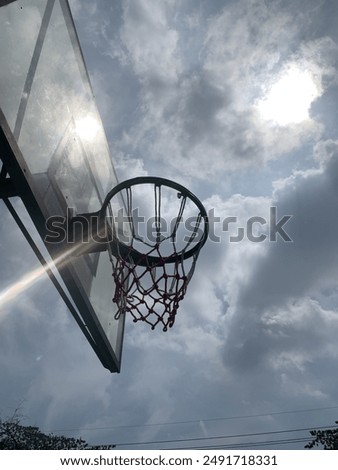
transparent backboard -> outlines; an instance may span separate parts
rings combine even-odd
[[[22,184],[21,197],[43,240],[46,236],[46,222],[50,217],[91,212],[99,210],[106,195],[117,183],[104,130],[97,110],[67,0],[26,0],[12,3],[0,8],[0,124],[12,149],[11,159],[7,156],[6,167],[15,184]],[[94,253],[76,257],[70,256],[60,265],[56,259],[57,251],[49,243],[47,247],[79,312],[95,343],[95,349],[104,366],[113,371],[120,371],[124,318],[114,319],[113,289],[110,263],[106,252]]]

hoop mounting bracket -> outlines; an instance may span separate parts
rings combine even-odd
[[[12,179],[8,176],[7,177],[8,173],[5,167],[4,163],[3,162],[1,167],[0,174],[0,199],[5,199],[19,196],[19,194],[14,184]]]

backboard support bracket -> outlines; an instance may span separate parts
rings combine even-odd
[[[20,195],[19,194],[11,178],[6,176],[8,174],[3,163],[0,173],[0,199],[7,199],[13,197],[17,197]]]

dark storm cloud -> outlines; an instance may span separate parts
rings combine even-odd
[[[182,112],[183,132],[187,134],[190,145],[195,145],[199,141],[211,137],[215,133],[214,126],[219,127],[217,123],[217,113],[221,110],[229,103],[226,102],[231,100],[224,95],[223,91],[214,86],[206,74],[201,73],[199,76],[192,78],[190,85],[190,91],[185,98],[185,103],[182,108]]]
[[[273,351],[282,340],[271,337],[267,333],[265,319],[277,311],[276,317],[283,323],[283,315],[293,311],[297,314],[297,310],[292,307],[292,302],[314,295],[323,288],[332,286],[338,275],[338,261],[337,246],[338,220],[336,216],[338,201],[337,179],[338,175],[338,147],[336,142],[328,141],[319,146],[317,158],[324,160],[323,167],[318,170],[296,173],[281,184],[276,193],[276,203],[280,216],[288,214],[293,216],[288,224],[287,229],[293,241],[287,243],[280,240],[276,243],[270,243],[265,254],[253,270],[247,283],[242,285],[233,319],[230,323],[232,336],[226,348],[226,360],[234,367],[244,368],[256,366],[261,362],[268,360]],[[298,320],[296,316],[294,320],[296,324]],[[306,327],[304,323],[304,335]],[[309,335],[307,340],[311,342]]]
[[[246,305],[258,305],[263,309],[292,297],[307,293],[316,284],[328,279],[336,270],[338,256],[337,251],[338,220],[335,215],[338,204],[338,153],[336,149],[326,164],[324,171],[290,177],[284,188],[278,191],[278,201],[277,206],[280,216],[287,214],[292,215],[292,219],[288,222],[287,230],[293,241],[289,243],[283,243],[280,238],[278,243],[270,245],[266,258],[252,275],[252,279],[248,288],[243,292],[242,299]],[[256,292],[265,292],[261,299],[256,297]]]

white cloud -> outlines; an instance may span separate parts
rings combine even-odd
[[[336,359],[338,355],[338,349],[334,340],[337,333],[338,325],[338,314],[337,310],[324,310],[318,302],[307,297],[291,302],[287,302],[284,309],[273,309],[265,313],[262,317],[262,327],[265,332],[266,336],[270,338],[273,345],[269,360],[274,368],[280,370],[297,369],[301,372],[305,371],[308,365],[318,360],[325,359]]]
[[[134,1],[128,1],[124,2],[124,24],[121,33],[121,38],[130,55],[130,59],[137,74],[151,86],[155,87],[157,82],[160,87],[160,82],[168,83],[175,82],[181,66],[176,53],[178,34],[176,30],[170,27],[168,20],[168,14],[172,15],[175,10],[176,1],[170,0],[155,3],[147,0],[143,1],[138,0]]]
[[[141,111],[140,117],[116,144],[121,151],[127,154],[136,153],[146,160],[148,166],[157,169],[161,161],[161,171],[171,177],[178,169],[181,174],[204,180],[217,176],[226,169],[232,170],[259,164],[275,158],[298,148],[305,142],[318,139],[322,131],[322,126],[310,117],[303,121],[285,126],[272,126],[260,118],[255,105],[264,95],[270,84],[292,63],[311,73],[317,85],[318,94],[322,93],[323,80],[333,76],[329,63],[337,49],[333,41],[327,38],[306,41],[299,40],[300,32],[293,13],[280,10],[277,3],[268,6],[262,1],[255,0],[248,2],[236,2],[228,5],[219,14],[209,17],[207,30],[201,28],[200,32],[204,37],[204,44],[198,52],[199,58],[195,64],[184,59],[186,53],[181,42],[187,33],[176,20],[175,2],[164,3],[151,9],[148,2],[126,2],[124,9],[124,21],[120,35],[122,46],[127,53],[140,84],[137,105]]]

